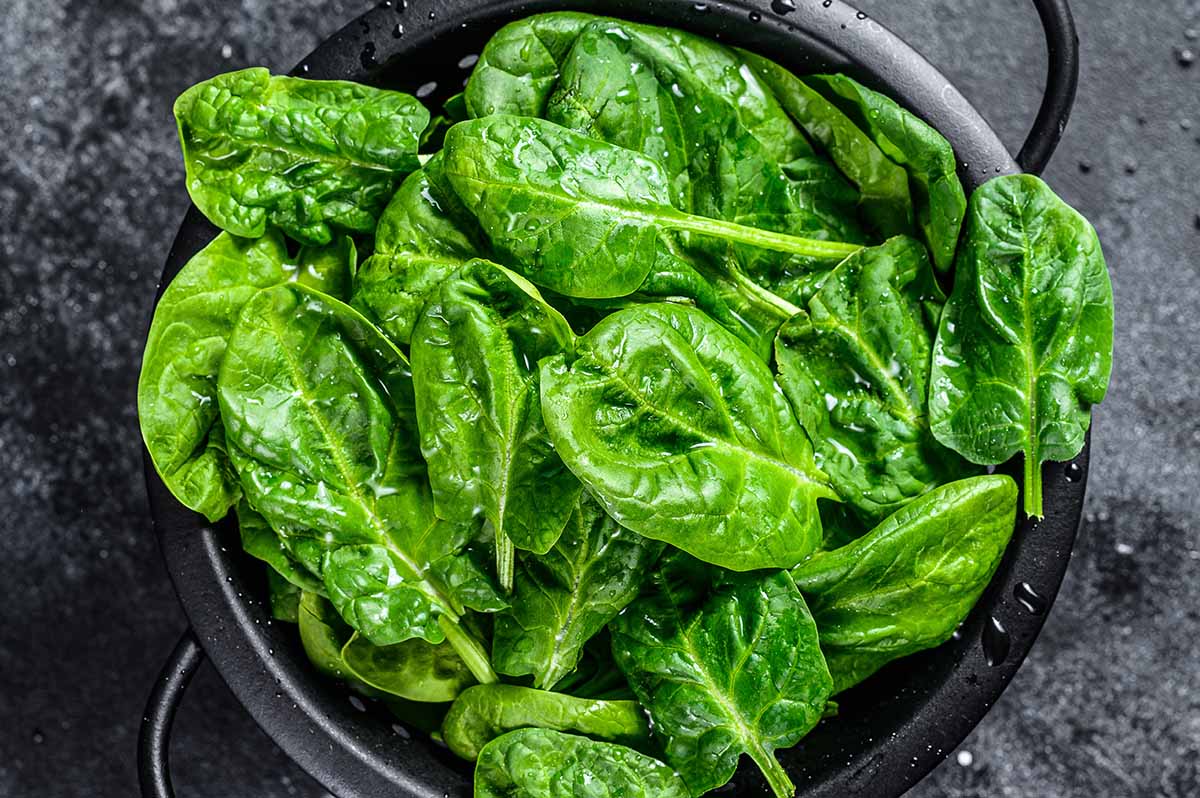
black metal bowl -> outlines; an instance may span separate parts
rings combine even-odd
[[[878,23],[837,0],[690,1],[629,0],[393,0],[359,17],[318,47],[293,73],[312,78],[347,79],[418,93],[433,107],[461,88],[472,60],[492,33],[514,18],[551,10],[574,9],[683,28],[759,52],[798,72],[842,71],[888,94],[939,129],[952,142],[968,192],[996,174],[1041,170],[1060,137],[1074,97],[1077,45],[1066,0],[1033,0],[1046,28],[1051,57],[1048,91],[1029,141],[1015,161],[977,112],[935,68]],[[165,757],[171,721],[186,684],[205,653],[261,727],[304,769],[341,798],[469,796],[470,770],[429,739],[368,708],[311,668],[300,647],[294,627],[270,622],[260,564],[242,555],[234,523],[211,525],[173,500],[146,457],[146,474],[155,527],[169,572],[192,627],[179,643],[150,699],[139,750],[144,795],[173,796]],[[798,747],[778,755],[804,797],[894,798],[910,788],[957,746],[996,701],[1031,648],[1067,567],[1083,504],[1088,458],[1087,447],[1073,463],[1045,465],[1045,520],[1021,523],[994,580],[954,639],[939,648],[898,661],[839,698],[840,716],[816,728]],[[162,275],[159,292],[217,232],[193,207],[183,222]],[[755,771],[743,767],[732,791],[740,796],[769,794]]]

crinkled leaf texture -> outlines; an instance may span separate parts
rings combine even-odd
[[[579,664],[586,643],[602,629],[635,597],[664,546],[624,528],[611,519],[594,499],[584,493],[555,546],[545,555],[521,554],[511,607],[496,615],[493,636],[493,664],[499,672],[512,676],[534,675],[534,686],[551,690]]]
[[[648,592],[612,623],[614,656],[652,720],[654,735],[662,741],[665,757],[696,796],[728,783],[743,753],[754,760],[779,798],[791,798],[795,790],[773,753],[777,748],[793,746],[820,721],[834,685],[818,644],[817,626],[793,580],[786,571],[735,574],[708,568],[683,554],[665,558]]]
[[[157,306],[147,340],[138,387],[138,413],[143,437],[156,470],[178,501],[216,522],[237,502],[241,488],[226,456],[224,431],[220,424],[216,390],[217,375],[228,340],[244,304],[263,288],[287,282],[301,281],[332,294],[343,284],[342,271],[353,267],[353,245],[347,241],[327,250],[306,249],[295,264],[289,256],[282,236],[275,230],[254,241],[221,234],[186,263],[165,290]]]
[[[351,625],[378,646],[417,637],[440,643],[467,607],[490,612],[506,606],[469,553],[462,552],[474,530],[437,519],[418,450],[408,362],[364,317],[336,300],[297,285],[285,285],[262,291],[246,305],[229,343],[219,376],[218,394],[232,454],[249,504],[266,517],[297,561],[322,578],[332,602]]]
[[[606,318],[579,341],[575,355],[542,361],[542,405],[547,427],[561,457],[618,523],[644,536],[669,543],[705,561],[736,570],[794,566],[814,550],[822,538],[816,500],[837,498],[813,460],[812,448],[770,372],[748,347],[699,311],[678,305],[656,304],[622,310]]]
[[[1111,285],[1101,246],[1093,227],[1037,177],[1019,174],[992,179],[972,195],[965,238],[959,254],[955,286],[942,317],[934,349],[929,402],[933,433],[940,442],[978,464],[1000,464],[1022,451],[1025,459],[1025,512],[1033,517],[1042,516],[1041,465],[1045,460],[1068,461],[1081,451],[1090,421],[1091,406],[1104,400],[1112,365],[1113,301]]]
[[[243,498],[237,506],[237,518],[242,546],[245,552],[269,565],[272,571],[300,590],[319,594],[323,596],[325,592],[323,582],[294,558],[263,516],[251,508],[248,502]]]
[[[546,432],[539,399],[537,361],[572,349],[574,336],[564,318],[544,301],[535,288],[520,276],[494,264],[479,260],[470,262],[443,281],[429,299],[413,332],[411,352],[421,450],[428,464],[437,515],[452,522],[471,523],[481,516],[491,523],[500,553],[507,540],[524,550],[545,553],[554,545],[577,503],[582,486],[561,461]],[[498,561],[501,584],[512,586],[512,559]]]
[[[935,486],[977,470],[937,442],[930,432],[926,400],[933,338],[936,331],[936,313],[941,298],[924,247],[914,239],[899,236],[878,247],[861,250],[842,263],[830,274],[804,311],[783,326],[776,344],[778,379],[815,446],[817,463],[845,502],[853,508],[869,528],[908,501]]]
[[[939,487],[902,508],[863,537],[837,550],[817,553],[791,572],[815,617],[824,653],[838,693],[860,682],[890,661],[944,643],[969,613],[996,570],[1015,528],[1017,486],[1009,476],[977,476]]]
[[[530,728],[510,732],[489,743],[480,753],[475,772],[474,798],[692,798],[684,784],[664,763],[625,747],[551,730]]]
[[[412,96],[345,81],[317,81],[271,75],[264,67],[221,74],[187,89],[174,104],[187,173],[187,188],[195,204],[215,225],[232,234],[248,237],[262,236],[270,223],[302,243],[323,244],[332,241],[333,228],[369,234],[400,179],[418,167],[418,139],[430,120],[427,110]]]
[[[577,697],[514,685],[492,684],[469,688],[455,700],[442,725],[442,735],[451,750],[468,761],[474,761],[487,743],[510,730],[531,727],[577,733],[592,738],[645,750],[649,745],[650,732],[645,716],[636,701],[606,701]]]

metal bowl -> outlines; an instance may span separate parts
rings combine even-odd
[[[877,22],[838,0],[707,3],[619,0],[396,0],[379,4],[324,42],[292,72],[309,78],[346,79],[418,93],[433,107],[460,89],[476,54],[499,27],[514,19],[539,12],[572,9],[677,27],[756,51],[800,73],[834,71],[846,73],[891,96],[939,129],[954,146],[968,193],[997,174],[1041,170],[1060,137],[1073,99],[1077,72],[1075,32],[1064,0],[1034,0],[1046,28],[1051,55],[1048,92],[1029,142],[1015,161],[979,114],[935,67]],[[470,768],[426,737],[368,709],[310,666],[290,625],[271,623],[260,564],[243,555],[233,522],[211,525],[176,502],[146,460],[146,474],[155,528],[166,564],[192,628],[181,640],[151,698],[141,737],[141,782],[146,796],[172,796],[166,755],[171,720],[191,673],[205,654],[256,721],[290,757],[340,798],[375,798],[379,796],[470,796]],[[1045,520],[1021,522],[993,582],[953,640],[936,649],[897,661],[839,698],[840,716],[817,727],[800,745],[778,756],[804,797],[896,798],[918,781],[956,747],[996,701],[1033,645],[1065,573],[1082,510],[1088,463],[1088,447],[1073,463],[1045,465]],[[181,226],[162,275],[160,291],[217,232],[193,207]],[[744,767],[735,776],[733,795],[769,795],[755,769]]]

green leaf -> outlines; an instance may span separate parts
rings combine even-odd
[[[273,619],[289,623],[299,623],[299,603],[302,590],[270,566],[266,569],[269,603]]]
[[[324,586],[322,581],[294,558],[263,516],[251,508],[247,501],[243,499],[237,506],[237,517],[242,547],[245,552],[269,565],[272,571],[285,580],[301,590],[324,595]]]
[[[352,238],[346,235],[342,235],[335,238],[332,243],[322,246],[308,245],[301,247],[296,257],[296,282],[339,299],[350,298],[353,282],[357,269],[357,250]]]
[[[957,175],[957,161],[951,145],[940,133],[890,98],[863,86],[845,75],[820,75],[806,78],[806,82],[854,119],[888,157],[905,168],[909,176],[917,222],[932,253],[934,263],[941,272],[949,271],[953,264],[967,203],[963,189]]]
[[[413,332],[412,357],[416,403],[422,451],[428,464],[438,516],[453,522],[470,523],[482,515],[494,528],[499,580],[506,590],[512,585],[512,546],[544,554],[555,544],[577,502],[581,486],[555,453],[542,420],[536,365],[540,359],[571,349],[574,337],[566,321],[542,299],[534,287],[515,274],[485,261],[472,261],[442,283],[427,304]]]
[[[348,622],[378,646],[397,643],[415,636],[437,644],[453,631],[465,607],[491,612],[505,605],[494,593],[482,603],[478,589],[460,590],[445,578],[470,556],[461,553],[474,531],[435,518],[423,463],[418,450],[408,361],[363,317],[344,304],[300,286],[286,285],[262,291],[245,306],[221,367],[217,392],[235,463],[249,503],[266,517],[295,558],[322,578],[333,603]],[[487,661],[478,642],[463,638],[455,647],[472,668]],[[490,666],[476,674],[482,680],[494,679]]]
[[[549,359],[542,362],[542,409],[552,440],[565,463],[588,486],[615,521],[639,534],[677,546],[708,562],[737,570],[793,566],[813,551],[822,538],[816,499],[837,498],[813,462],[812,448],[766,366],[745,345],[697,310],[663,303],[627,309],[609,316],[578,342],[576,355]]]
[[[473,762],[487,743],[511,730],[529,727],[576,733],[595,739],[645,750],[649,745],[650,732],[643,712],[635,701],[603,701],[581,698],[514,685],[492,684],[466,689],[455,701],[443,722],[442,733],[446,743],[458,756]]]
[[[667,765],[626,747],[544,729],[520,729],[506,734],[489,743],[480,753],[475,773],[474,798],[690,798],[687,788]]]
[[[796,790],[773,754],[777,748],[793,746],[820,721],[833,684],[818,644],[817,627],[788,572],[737,574],[714,571],[711,593],[707,588],[704,568],[689,557],[678,555],[663,560],[649,593],[632,605],[612,624],[614,656],[651,718],[654,734],[662,739],[666,758],[696,796],[726,784],[735,773],[740,755],[747,754],[754,760],[779,798],[791,798]]]
[[[299,600],[298,625],[301,642],[307,656],[319,672],[336,680],[355,681],[350,675],[341,655],[342,649],[354,632],[344,621],[330,602],[317,594],[305,591]]]
[[[315,81],[270,75],[265,68],[252,68],[215,76],[186,90],[175,103],[175,113],[187,171],[187,188],[195,204],[215,225],[232,234],[248,237],[263,236],[270,223],[303,243],[324,244],[332,241],[332,228],[364,233],[373,231],[378,215],[403,175],[418,168],[417,143],[430,118],[426,109],[411,96],[344,81]]]
[[[669,230],[728,244],[791,254],[817,260],[840,260],[857,249],[858,245],[799,237],[685,213],[672,207],[668,177],[658,162],[631,151],[592,139],[544,120],[499,116],[459,123],[448,132],[444,151],[446,176],[465,205],[474,213],[499,256],[535,283],[569,296],[601,298],[625,295],[637,291],[652,267],[659,238]]]
[[[355,633],[347,642],[341,652],[341,659],[351,674],[364,683],[384,693],[415,702],[432,703],[452,701],[475,681],[470,670],[448,642],[434,645],[420,639],[411,639],[394,645],[378,646],[372,644],[360,634]]]
[[[791,572],[811,608],[837,693],[857,684],[890,661],[946,642],[971,610],[997,568],[1015,527],[1017,487],[1010,477],[998,475],[973,477],[937,488],[897,511],[865,536],[835,551],[819,552]]]
[[[1090,421],[1090,408],[1104,399],[1112,366],[1113,294],[1100,243],[1092,226],[1035,176],[1017,175],[993,179],[973,194],[953,292],[946,306],[935,343],[929,402],[933,433],[939,441],[977,464],[998,464],[1023,451],[1025,459],[1025,511],[1029,516],[1042,517],[1041,462],[1070,460],[1081,451]]]
[[[871,526],[922,492],[976,470],[937,442],[930,432],[926,401],[934,327],[924,307],[941,299],[923,245],[912,239],[898,236],[881,246],[862,250],[838,265],[809,303],[808,311],[800,313],[782,329],[776,347],[779,380],[799,420],[814,442],[817,462],[841,497]]]
[[[185,265],[164,292],[156,308],[145,349],[138,387],[138,414],[144,440],[159,475],[179,502],[215,521],[225,516],[241,496],[237,478],[229,463],[216,398],[216,377],[231,333],[243,305],[262,288],[302,279],[327,293],[336,292],[338,284],[324,282],[325,272],[311,274],[291,263],[282,236],[273,231],[258,240],[248,240],[220,234]],[[325,257],[310,250],[310,257]]]
[[[534,686],[551,690],[578,666],[586,643],[610,622],[637,594],[651,567],[663,549],[662,545],[620,527],[591,496],[584,493],[555,546],[543,556],[522,554],[511,607],[496,616],[493,638],[493,664],[499,672],[512,676],[534,675]]]

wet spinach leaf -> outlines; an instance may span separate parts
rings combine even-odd
[[[342,662],[351,675],[363,683],[383,693],[415,702],[429,703],[450,702],[476,681],[470,670],[447,641],[436,645],[417,638],[386,646],[376,646],[356,632],[346,643],[341,652]]]
[[[664,558],[648,592],[612,623],[614,656],[653,722],[654,734],[662,739],[665,757],[696,796],[728,783],[743,753],[753,758],[778,798],[792,798],[796,788],[773,755],[776,748],[793,746],[819,722],[834,685],[818,644],[817,626],[788,572],[733,573],[708,569],[683,554]]]
[[[793,566],[814,550],[822,538],[816,499],[837,498],[813,461],[812,448],[767,367],[743,343],[698,311],[683,306],[660,304],[625,309],[606,318],[578,342],[576,354],[548,359],[542,362],[542,409],[551,437],[564,461],[620,524],[651,539],[663,540],[709,562],[737,570]]]
[[[996,177],[973,194],[964,241],[958,260],[955,286],[942,317],[934,349],[929,401],[933,432],[939,441],[977,464],[1001,464],[1020,451],[1025,455],[1024,506],[1028,516],[1042,517],[1041,463],[1070,460],[1081,451],[1090,421],[1090,408],[1104,399],[1112,366],[1113,302],[1111,286],[1100,243],[1092,226],[1034,175]]]
[[[288,623],[299,623],[299,603],[302,592],[300,588],[284,577],[271,567],[266,567],[266,572],[268,592],[268,597],[272,619]]]
[[[520,729],[506,734],[492,741],[480,752],[475,773],[474,798],[691,798],[688,789],[666,764],[623,746],[590,740],[586,738],[545,729]]]
[[[418,139],[430,120],[427,110],[412,96],[344,81],[315,81],[272,75],[262,67],[222,74],[187,89],[174,104],[187,173],[187,188],[195,204],[215,225],[234,235],[259,238],[272,224],[302,243],[325,244],[333,239],[333,228],[369,234],[400,179],[418,167]]]
[[[1011,477],[998,475],[973,477],[937,488],[903,507],[862,538],[834,551],[819,552],[791,572],[811,608],[837,693],[857,684],[890,661],[945,642],[970,611],[993,576],[1014,530],[1017,488]]]
[[[493,664],[499,672],[512,676],[534,675],[534,686],[551,690],[578,666],[586,644],[634,598],[664,546],[625,529],[611,519],[591,496],[584,493],[556,545],[544,555],[522,554],[510,608],[496,615],[493,638]]]
[[[604,701],[573,697],[568,695],[512,685],[494,684],[473,687],[466,690],[454,701],[442,726],[443,739],[453,752],[473,762],[488,743],[511,730],[529,727],[576,733],[595,739],[645,750],[650,746],[650,731],[644,714],[636,701]]]
[[[248,502],[244,499],[237,505],[237,519],[242,547],[245,552],[267,564],[273,572],[299,589],[325,596],[324,583],[294,558],[264,517],[251,508]]]
[[[494,531],[498,578],[503,589],[512,589],[513,546],[543,554],[555,544],[578,500],[581,486],[556,453],[544,426],[539,398],[537,361],[571,349],[574,337],[566,321],[520,276],[485,261],[473,261],[443,281],[426,305],[412,335],[412,358],[416,405],[422,452],[428,464],[438,516],[456,523],[472,523],[482,514]]]
[[[799,420],[814,442],[817,462],[841,497],[871,526],[926,490],[976,470],[952,451],[939,444],[930,432],[926,401],[932,344],[937,322],[927,310],[936,310],[941,298],[923,246],[913,239],[898,236],[881,246],[864,249],[847,259],[830,274],[807,307],[781,330],[775,349],[779,380]]]
[[[366,319],[339,301],[293,284],[260,291],[245,307],[229,342],[218,378],[218,397],[233,457],[249,504],[266,517],[297,561],[322,578],[329,596],[344,618],[374,643],[387,646],[416,636],[436,644],[448,636],[481,682],[495,679],[481,644],[457,625],[466,607],[491,612],[506,606],[465,549],[473,530],[436,519],[418,446],[408,361]]]

